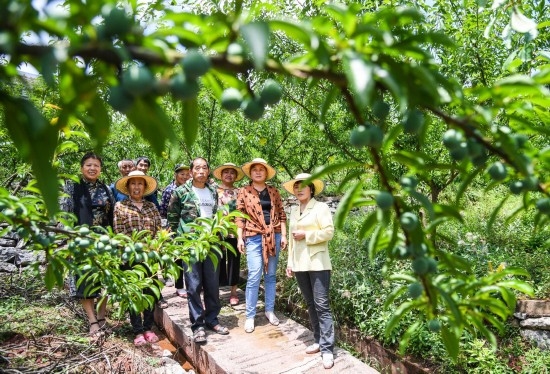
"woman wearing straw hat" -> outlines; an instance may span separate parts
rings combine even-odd
[[[281,197],[277,189],[266,184],[266,181],[274,177],[277,171],[261,158],[256,158],[240,167],[245,175],[252,180],[250,185],[241,188],[237,198],[237,209],[248,216],[248,219],[237,218],[238,232],[237,246],[239,251],[244,254],[246,250],[248,273],[246,292],[246,319],[244,329],[248,334],[255,330],[254,321],[262,272],[264,273],[265,291],[265,316],[272,325],[278,325],[279,321],[274,312],[276,285],[276,271],[280,249],[286,247],[286,216]]]
[[[225,163],[213,171],[213,176],[222,182],[217,188],[218,194],[218,205],[228,213],[236,209],[236,201],[239,189],[233,185],[237,181],[241,180],[244,176],[242,170],[233,163]],[[239,304],[239,299],[237,293],[237,285],[239,280],[240,266],[240,253],[237,249],[237,240],[234,235],[230,234],[225,240],[233,247],[236,253],[229,250],[224,250],[222,258],[219,263],[220,269],[220,286],[230,286],[231,289],[229,301],[231,306],[235,306]]]
[[[308,312],[314,335],[314,343],[306,348],[306,353],[311,354],[321,351],[323,366],[327,369],[332,368],[334,364],[333,354],[334,344],[334,334],[333,321],[329,301],[329,289],[331,270],[331,264],[328,247],[328,241],[333,238],[334,228],[331,213],[327,204],[317,201],[314,197],[324,189],[324,183],[316,178],[304,186],[303,181],[310,178],[311,174],[303,173],[283,184],[283,188],[298,199],[299,205],[291,209],[289,228],[290,233],[288,259],[286,273],[288,277],[295,276],[299,287],[308,307]]]
[[[158,184],[155,178],[145,175],[142,171],[136,170],[131,172],[126,176],[119,179],[115,184],[115,188],[120,192],[128,196],[128,199],[116,203],[114,213],[114,232],[131,236],[134,231],[139,231],[148,230],[153,237],[161,228],[161,217],[154,203],[143,199],[147,196],[155,192]],[[151,330],[154,322],[154,307],[148,307],[141,313],[136,313],[129,309],[130,319],[133,330],[136,335],[134,342],[135,346],[158,342],[158,336]],[[124,270],[131,270],[133,267],[126,263],[121,268]],[[153,292],[148,288],[143,290],[143,293],[154,296]],[[150,270],[146,269],[150,274]]]

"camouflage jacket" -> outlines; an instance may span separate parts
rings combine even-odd
[[[190,230],[187,224],[194,221],[200,214],[199,200],[192,188],[192,180],[190,180],[185,183],[174,190],[169,202],[167,212],[167,219],[170,226],[171,230],[179,235]],[[215,214],[217,210],[218,194],[214,187],[207,183],[206,186],[212,194],[215,204],[213,208],[213,214]]]

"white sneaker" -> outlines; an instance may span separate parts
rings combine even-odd
[[[334,358],[332,353],[323,353],[322,355],[322,359],[323,367],[326,369],[331,369],[334,365]]]
[[[270,324],[275,325],[273,326],[278,326],[280,322],[279,320],[274,313],[275,312],[270,311],[266,311],[265,314],[266,318],[269,320]]]
[[[305,354],[314,354],[319,352],[320,351],[320,347],[318,343],[314,343],[306,348],[305,352],[307,353]]]
[[[244,325],[244,329],[246,333],[251,333],[253,332],[255,328],[254,323],[254,318],[247,318]]]

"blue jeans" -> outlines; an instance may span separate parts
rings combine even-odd
[[[209,256],[205,260],[190,265],[190,271],[184,272],[185,282],[187,287],[188,303],[190,320],[192,324],[191,328],[193,332],[200,327],[212,327],[219,324],[218,317],[221,307],[219,296],[219,266],[215,267]],[[204,310],[201,298],[201,291],[204,291]]]
[[[262,275],[264,268],[262,245],[262,235],[254,235],[256,236],[247,237],[245,242],[246,250],[248,272],[248,276],[245,295],[246,295],[246,318],[254,318],[256,314],[256,309],[258,298],[259,288]],[[276,246],[276,256],[269,257],[268,261],[267,272],[264,276],[265,296],[265,311],[274,311],[275,304],[276,282],[276,272],[280,250],[281,234],[276,232],[275,236]]]
[[[294,272],[299,287],[307,304],[310,321],[314,334],[315,343],[319,343],[321,353],[333,353],[335,339],[332,315],[331,315],[329,298],[330,270],[317,271]]]

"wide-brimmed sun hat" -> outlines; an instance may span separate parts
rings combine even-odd
[[[244,176],[244,175],[243,171],[239,167],[232,163],[223,163],[225,164],[221,165],[214,170],[212,174],[216,178],[220,180],[222,180],[222,174],[223,170],[227,169],[231,169],[236,171],[237,175],[235,181],[237,181],[241,180]]]
[[[247,177],[251,179],[250,172],[251,167],[256,164],[259,164],[265,167],[267,171],[267,176],[266,180],[269,180],[273,178],[276,174],[276,170],[271,166],[262,158],[256,158],[251,161],[242,165],[241,168],[243,172]]]
[[[177,164],[175,167],[174,171],[177,173],[178,171],[183,170],[190,170],[190,167],[188,165],[182,164]]]
[[[129,179],[134,178],[141,178],[145,180],[147,185],[144,192],[144,197],[150,195],[157,190],[158,184],[157,180],[150,176],[146,175],[141,171],[135,170],[130,172],[127,176],[123,177],[116,181],[115,186],[116,190],[128,196],[130,195],[127,187],[127,183]]]
[[[305,180],[310,178],[311,174],[306,173],[303,173],[299,174],[293,179],[283,183],[282,185],[285,190],[291,194],[294,195],[294,185],[296,182]],[[318,179],[315,179],[310,183],[314,185],[315,192],[314,195],[318,195],[319,194],[324,190],[325,184],[322,180]]]

